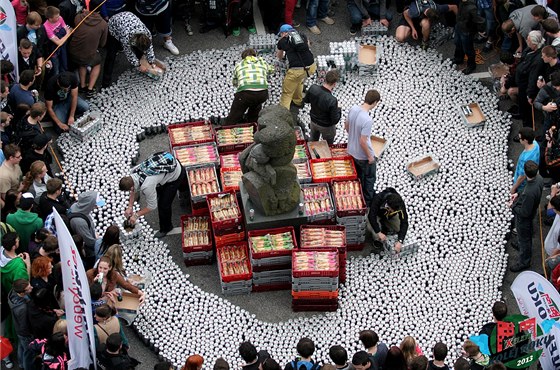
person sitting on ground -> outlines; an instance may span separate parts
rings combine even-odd
[[[117,225],[113,224],[108,227],[105,231],[100,244],[99,243],[99,248],[96,252],[96,258],[100,258],[102,256],[108,251],[111,246],[116,245],[121,245],[120,236],[120,230]]]
[[[352,363],[348,361],[348,354],[346,350],[343,346],[338,345],[330,346],[329,352],[329,356],[335,365],[336,370],[354,370],[354,367]]]
[[[433,350],[433,358],[435,359],[429,361],[428,366],[428,370],[450,370],[448,366],[444,363],[448,353],[448,348],[446,344],[441,342],[439,342],[434,345]]]
[[[126,279],[127,275],[124,267],[123,260],[123,255],[122,248],[120,244],[113,244],[108,248],[104,254],[105,257],[109,258],[111,266],[113,266],[113,272],[119,274]]]
[[[378,19],[381,24],[386,27],[389,27],[389,22],[392,20],[393,16],[392,12],[388,9],[386,0],[377,0],[373,1],[363,0],[351,0],[347,2],[347,8],[350,15],[351,24],[350,33],[351,35],[355,35],[361,28],[372,24],[372,19]]]
[[[303,337],[298,342],[296,348],[297,352],[300,357],[292,361],[288,362],[284,368],[284,370],[302,370],[302,368],[306,369],[317,370],[320,366],[319,364],[312,360],[312,356],[315,351],[315,345],[313,341],[309,338]]]
[[[387,235],[398,234],[398,239],[394,246],[396,253],[400,252],[408,230],[408,214],[403,199],[394,188],[386,188],[385,190],[375,195],[370,204],[370,211],[368,215],[368,219],[372,227],[374,234],[374,239],[382,243],[387,240]]]
[[[34,196],[30,193],[23,193],[19,203],[19,209],[14,213],[7,216],[6,221],[9,224],[16,230],[20,238],[20,246],[21,250],[27,252],[30,239],[33,234],[38,230],[43,227],[43,222],[36,212],[32,212],[34,204]]]
[[[365,348],[366,352],[373,358],[373,361],[379,369],[383,368],[388,351],[389,350],[386,344],[380,341],[377,333],[371,330],[364,330],[359,333],[359,339]]]
[[[26,174],[24,179],[22,183],[22,191],[31,193],[34,197],[35,204],[38,204],[41,196],[46,190],[46,182],[50,179],[47,173],[47,168],[43,161],[35,161],[31,166],[30,171]]]
[[[439,16],[451,11],[456,15],[458,11],[457,5],[447,4],[437,4],[432,0],[425,1],[412,2],[409,7],[410,8],[404,10],[402,18],[397,28],[395,37],[398,42],[405,42],[411,35],[414,40],[418,40],[418,29],[421,28],[422,42],[421,46],[425,51],[429,47],[428,43],[431,31],[431,26],[435,24],[439,19]]]
[[[59,132],[67,132],[74,123],[75,119],[79,117],[89,109],[89,104],[78,95],[78,91],[79,81],[77,76],[71,72],[64,72],[50,78],[47,82],[45,89],[44,97],[48,113],[52,121],[56,124],[55,129]]]
[[[101,282],[104,294],[106,296],[114,303],[117,301],[118,291],[114,290],[118,287],[121,287],[135,294],[140,295],[139,302],[142,303],[145,297],[144,292],[139,289],[135,286],[127,281],[118,273],[114,271],[109,258],[104,256],[99,259],[97,268],[93,268],[87,271],[86,273],[90,285],[95,281]]]

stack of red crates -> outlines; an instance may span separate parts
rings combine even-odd
[[[297,248],[297,244],[293,227],[289,226],[280,228],[248,231],[248,239],[250,256],[253,273],[253,292],[260,291],[284,290],[291,288],[292,273],[291,275],[292,250]]]
[[[184,262],[186,266],[200,265],[207,264],[211,264],[213,256],[212,234],[210,220],[208,216],[181,215],[182,235],[182,247]]]
[[[345,227],[337,225],[302,225],[300,229],[300,249],[303,250],[313,249],[318,250],[329,249],[336,249],[338,253],[339,263],[339,283],[346,283],[346,281],[347,248]],[[342,238],[333,238],[329,237],[329,234],[340,235]],[[319,236],[311,237],[312,234],[324,236]]]
[[[367,206],[364,199],[361,185],[358,179],[348,181],[333,181],[331,184],[333,196],[336,208],[336,223],[346,227],[346,239],[348,251],[358,251],[364,249],[367,229]]]
[[[339,259],[337,250],[327,248],[319,250],[314,249],[298,250],[292,251],[292,308],[294,312],[303,311],[335,311],[338,307],[338,284],[339,268],[338,263]]]
[[[208,195],[206,199],[212,226],[214,240],[217,247],[234,242],[245,240],[246,236],[243,221],[243,217],[237,199],[235,191],[227,191]]]
[[[223,295],[229,295],[250,294],[252,287],[252,274],[251,265],[249,259],[247,242],[238,242],[228,243],[216,247],[218,267],[222,291]]]
[[[239,192],[239,181],[231,179],[238,179],[240,180],[242,173],[238,157],[239,152],[229,152],[227,153],[222,153],[220,156],[220,179],[223,191],[228,191],[233,190]]]

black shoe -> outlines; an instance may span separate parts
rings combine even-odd
[[[476,70],[476,66],[467,66],[462,72],[466,75],[468,75],[475,71]]]
[[[171,230],[167,231],[165,231],[159,230],[154,236],[157,238],[161,238],[166,236]]]
[[[353,24],[350,29],[350,34],[353,35],[354,35],[361,29],[361,25],[357,24],[355,25]]]
[[[483,53],[487,53],[493,50],[493,46],[492,43],[487,42],[483,49],[482,48]]]
[[[530,268],[531,267],[527,265],[523,265],[517,264],[510,267],[510,271],[515,273],[516,272],[520,272],[526,270]]]
[[[89,90],[88,88],[85,96],[87,100],[91,100],[91,99],[95,98],[96,94],[97,93],[95,89]]]
[[[87,94],[88,90],[87,87],[79,87],[78,91],[80,95],[81,94],[85,94],[83,95]]]

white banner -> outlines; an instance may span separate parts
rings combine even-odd
[[[71,235],[59,214],[53,207],[54,216],[60,253],[64,288],[65,311],[68,330],[68,339],[71,359],[68,364],[68,369],[70,370],[82,367],[88,369],[91,363],[96,364],[95,357],[95,353],[94,326],[93,322],[91,300],[88,281],[82,261]]]
[[[532,271],[525,271],[517,276],[512,285],[511,289],[517,301],[521,314],[536,319],[539,325],[548,320],[558,321],[560,317],[560,295],[553,285],[542,276]],[[560,369],[560,331],[556,324],[550,328],[546,339],[542,344],[544,348],[540,361],[543,370],[553,370]],[[545,326],[550,326],[548,321]]]
[[[16,82],[19,80],[18,63],[17,29],[15,12],[9,0],[0,0],[0,59],[11,61],[14,66],[13,78]]]

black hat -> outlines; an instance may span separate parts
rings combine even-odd
[[[35,136],[32,143],[35,148],[42,148],[48,144],[51,140],[51,138],[46,134],[40,134],[36,136]]]

